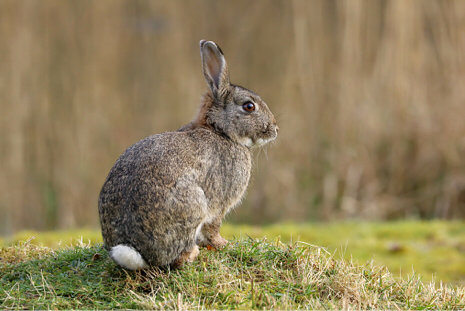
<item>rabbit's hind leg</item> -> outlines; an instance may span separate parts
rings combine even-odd
[[[181,268],[180,267],[187,262],[193,262],[198,255],[199,253],[199,249],[197,245],[194,245],[194,246],[191,250],[183,252],[178,258],[174,260],[174,262],[170,264],[171,269]]]

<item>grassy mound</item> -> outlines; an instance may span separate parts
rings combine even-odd
[[[0,252],[0,309],[108,309],[112,308],[153,309],[296,309],[304,308],[317,309],[458,309],[465,308],[465,289],[460,287],[455,288],[445,285],[423,284],[420,277],[416,276],[407,279],[394,277],[386,268],[378,267],[369,262],[361,266],[346,260],[337,260],[323,249],[302,243],[286,244],[276,241],[247,239],[231,241],[227,247],[220,251],[208,251],[203,248],[196,262],[174,271],[161,271],[157,269],[135,272],[122,269],[116,266],[108,256],[101,244],[85,244],[81,242],[71,247],[58,250],[36,246],[26,242],[2,248]]]
[[[438,280],[457,286],[465,287],[465,221],[425,221],[405,220],[392,222],[362,222],[358,221],[348,222],[313,223],[283,223],[261,226],[242,225],[226,223],[221,227],[221,234],[227,239],[231,240],[248,236],[258,238],[265,236],[272,240],[279,237],[284,243],[291,243],[297,240],[323,246],[331,253],[335,253],[334,259],[354,260],[363,263],[373,260],[379,266],[386,266],[394,276],[407,277],[415,271],[422,276],[422,282],[428,282]],[[18,232],[14,236],[4,239],[0,238],[0,246],[9,246],[34,236],[34,243],[55,248],[59,248],[74,243],[77,237],[82,237],[86,241],[90,240],[93,244],[102,243],[101,230],[78,229],[73,230],[41,232],[29,231]]]

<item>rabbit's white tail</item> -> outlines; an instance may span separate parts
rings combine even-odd
[[[138,270],[150,267],[148,265],[142,257],[139,252],[138,252],[133,248],[129,246],[123,245],[120,244],[111,248],[110,253],[111,258],[117,263],[121,266],[127,269],[134,270]]]

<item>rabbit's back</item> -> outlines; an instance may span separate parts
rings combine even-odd
[[[234,206],[241,198],[249,182],[251,167],[251,157],[249,149],[233,143],[228,139],[209,130],[199,128],[189,131],[169,132],[148,137],[129,147],[120,157],[111,170],[103,186],[99,200],[99,209],[104,240],[107,249],[120,244],[133,246],[150,264],[159,266],[168,264],[178,256],[180,249],[188,249],[195,245],[190,245],[195,239],[196,230],[202,222],[223,215],[227,212],[224,208]]]

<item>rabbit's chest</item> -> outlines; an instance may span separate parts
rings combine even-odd
[[[245,153],[233,154],[227,153],[207,163],[205,163],[206,167],[204,167],[206,173],[202,187],[209,202],[210,208],[224,209],[228,209],[239,203],[243,196],[247,188],[250,178],[252,166],[250,154]]]

